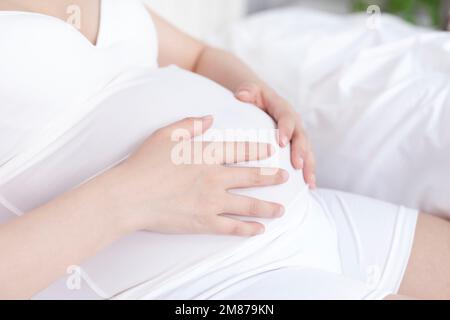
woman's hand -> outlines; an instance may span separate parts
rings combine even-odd
[[[254,104],[269,114],[277,122],[279,131],[279,143],[281,147],[286,147],[291,141],[292,147],[291,159],[293,167],[299,170],[303,169],[304,178],[311,188],[316,188],[315,165],[314,156],[308,139],[302,125],[300,117],[291,105],[270,88],[252,83],[246,83],[238,87],[235,93],[236,98],[243,102]]]
[[[281,147],[286,147],[291,141],[292,145],[292,165],[299,170],[303,169],[304,179],[312,188],[316,188],[315,165],[314,157],[306,135],[302,127],[302,123],[297,113],[288,103],[271,89],[244,63],[234,55],[223,50],[207,46],[206,44],[187,35],[173,26],[149,9],[159,35],[159,66],[167,66],[173,64],[206,77],[218,83],[233,92],[239,100],[256,105],[273,117],[279,127],[279,143]]]
[[[176,143],[171,136],[176,131],[187,132],[188,137],[201,134],[211,126],[212,118],[187,119],[162,129],[153,134],[134,155],[118,166],[107,171],[77,188],[22,216],[0,225],[0,299],[28,299],[67,272],[69,266],[78,265],[118,239],[134,231],[146,229],[155,232],[178,233],[209,233],[251,236],[265,231],[263,225],[255,222],[244,222],[223,216],[222,213],[271,218],[280,216],[284,211],[280,205],[227,193],[228,189],[279,184],[287,181],[287,173],[281,170],[273,175],[261,175],[262,170],[254,168],[223,167],[220,161],[216,164],[176,164],[172,156]],[[238,155],[231,161],[236,162],[268,157],[272,151],[268,145],[264,145],[260,156],[249,154]],[[243,144],[226,144],[226,148],[241,147]],[[193,125],[196,121],[203,125],[201,131]],[[200,147],[199,143],[186,139],[187,143]],[[211,145],[215,150],[220,151],[221,144]],[[218,156],[210,160],[222,160],[221,151]]]
[[[121,183],[114,186],[115,201],[114,205],[116,212],[123,212],[128,223],[132,220],[132,228],[164,233],[181,233],[224,234],[242,236],[252,236],[264,232],[264,226],[256,222],[245,222],[222,215],[225,214],[269,218],[280,217],[285,210],[281,205],[228,193],[230,189],[264,186],[281,184],[287,181],[288,173],[281,169],[272,175],[263,175],[261,168],[226,167],[222,164],[263,159],[269,157],[273,151],[269,144],[259,144],[260,155],[251,154],[250,143],[217,143],[193,142],[191,138],[202,134],[211,127],[213,121],[212,117],[186,119],[156,131],[133,156],[112,171],[112,175]],[[191,146],[191,150],[204,150],[214,148],[214,158],[207,163],[177,163],[179,159],[174,158],[174,150],[181,142]],[[174,141],[174,134],[187,132],[184,142]],[[231,159],[226,160],[230,152],[234,152],[235,156]],[[239,154],[242,146],[246,152]]]

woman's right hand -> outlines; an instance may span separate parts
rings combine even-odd
[[[217,157],[213,164],[200,163],[196,164],[188,163],[177,164],[173,157],[174,147],[181,142],[173,140],[173,132],[188,132],[188,143],[197,151],[196,147],[206,147],[209,143],[195,142],[191,138],[201,135],[212,126],[212,116],[203,118],[188,118],[157,131],[142,145],[138,151],[122,164],[112,170],[109,174],[114,176],[110,187],[113,194],[115,212],[121,212],[120,217],[131,231],[138,230],[145,230],[162,233],[193,234],[216,234],[246,236],[253,236],[264,232],[264,226],[256,222],[245,222],[225,216],[222,214],[267,218],[276,218],[282,216],[284,209],[281,205],[229,193],[230,189],[257,187],[281,184],[287,181],[289,173],[280,169],[270,175],[263,175],[261,168],[233,167],[224,166],[224,164],[264,159],[271,155],[273,147],[266,144],[236,143],[216,144],[216,149],[224,152],[216,152]],[[246,152],[242,154],[235,152],[236,156],[227,162],[223,156],[226,152],[240,150],[245,146]],[[258,147],[259,154],[253,155],[250,147]]]

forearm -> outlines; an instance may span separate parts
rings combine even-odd
[[[108,178],[106,174],[63,196],[25,215],[0,226],[0,299],[29,298],[66,273],[68,266],[77,265],[126,233],[119,215],[114,214],[111,192],[108,188]]]
[[[204,43],[186,34],[162,18],[151,10],[147,9],[152,17],[158,34],[159,43],[158,62],[161,67],[168,66],[174,64],[184,69],[195,72],[212,80],[220,84],[233,92],[243,83],[252,83],[266,86],[263,82],[251,69],[235,56],[223,50],[210,47]]]
[[[210,47],[205,47],[199,56],[197,62],[193,71],[214,81],[220,84],[234,93],[242,84],[249,83],[253,83],[265,87],[267,87],[263,80],[258,77],[247,65],[234,55],[223,50]]]

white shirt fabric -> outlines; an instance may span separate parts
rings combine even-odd
[[[100,91],[125,71],[138,67],[157,67],[157,37],[152,21],[141,3],[137,1],[102,0],[100,26],[97,44],[93,45],[74,27],[57,18],[35,13],[10,11],[0,12],[0,50],[2,57],[0,64],[0,95],[2,99],[0,125],[0,136],[9,138],[0,141],[0,166],[20,156],[25,149],[49,138],[45,137],[49,131],[53,132],[59,124],[69,118],[67,114],[94,94]]]

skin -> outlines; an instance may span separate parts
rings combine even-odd
[[[421,215],[418,220],[413,247],[406,273],[402,282],[399,293],[404,295],[421,299],[450,299],[450,222],[428,215]]]
[[[152,135],[135,154],[122,164],[108,171],[80,187],[20,217],[0,226],[0,299],[30,298],[66,272],[68,266],[77,265],[121,237],[138,230],[172,233],[205,233],[250,236],[264,232],[263,225],[253,222],[243,222],[221,216],[224,212],[247,216],[276,218],[284,214],[281,205],[229,194],[228,189],[273,185],[285,182],[288,177],[282,169],[274,176],[260,175],[260,170],[252,168],[228,168],[223,161],[215,165],[184,165],[177,167],[170,160],[170,151],[175,144],[170,138],[172,131],[181,128],[189,131],[192,138],[203,133],[194,131],[194,121],[201,121],[205,131],[211,126],[213,119],[207,117],[196,119],[186,119],[159,130]],[[235,93],[237,99],[255,104],[268,113],[277,121],[280,131],[279,143],[282,147],[292,143],[292,162],[297,169],[303,168],[305,180],[315,188],[314,159],[299,117],[291,106],[263,82],[246,66],[231,54],[208,46],[184,34],[149,10],[154,20],[160,39],[159,65],[164,66],[173,64],[212,79]],[[411,258],[398,296],[389,296],[388,299],[421,298],[450,298],[450,227],[448,222],[422,214],[419,219]],[[0,10],[18,10],[42,13],[66,20],[67,16],[65,9],[69,4],[78,4],[82,10],[83,18],[80,32],[94,44],[97,37],[99,21],[99,2],[91,0],[45,0],[41,1],[21,0],[0,1]],[[239,162],[270,157],[271,147],[264,145],[263,152],[253,159],[248,154],[234,160]]]

